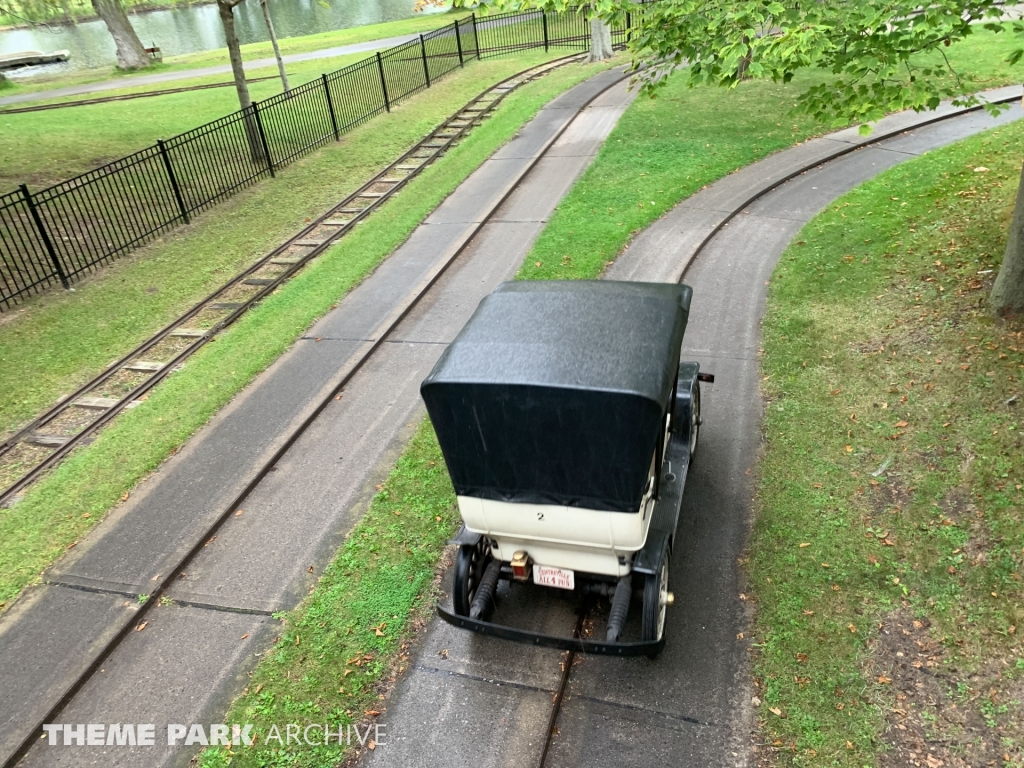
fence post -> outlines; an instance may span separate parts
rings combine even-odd
[[[334,134],[336,141],[340,140],[339,131],[334,109],[332,97],[331,97],[327,75],[323,72],[321,79],[325,92],[328,109],[330,116]]]
[[[627,43],[630,41],[632,28],[631,21],[631,13],[627,11],[626,16],[626,34],[625,38]]]
[[[257,101],[251,104],[260,139],[267,165],[271,178],[275,177],[275,173],[274,166],[268,143],[264,129]]]
[[[549,49],[549,35],[547,13],[544,11],[542,11],[543,39],[544,37],[544,49],[547,53]]]
[[[460,26],[458,19],[454,24],[455,30],[455,34],[460,65],[460,67],[464,67],[464,58],[462,44],[461,45]]]
[[[69,282],[56,253],[55,249],[28,189],[24,183],[19,186],[34,222],[38,230],[48,254],[64,288],[69,289]]]
[[[431,88],[431,83],[428,64],[426,54],[424,37],[422,33],[419,36],[421,44],[421,53],[425,78],[426,86]]]
[[[387,89],[386,82],[381,53],[377,51],[376,56],[381,83],[385,107],[387,112],[390,112],[390,102]]]
[[[177,180],[163,139],[158,139],[157,144],[177,203],[182,217],[186,224],[190,224],[190,218]]]
[[[477,59],[480,61],[481,57],[479,39],[479,34],[478,30],[477,19],[475,12],[474,11],[471,15],[475,45]]]

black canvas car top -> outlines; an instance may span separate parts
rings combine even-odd
[[[669,411],[692,292],[686,285],[605,281],[522,281],[503,284],[484,300],[420,387],[458,495],[504,501],[565,505],[610,511],[637,512],[665,415]]]

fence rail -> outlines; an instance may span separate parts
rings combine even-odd
[[[262,178],[273,177],[278,169],[382,113],[473,60],[540,48],[586,49],[591,35],[585,10],[558,13],[530,11],[477,18],[475,14],[275,96],[43,190],[32,192],[24,185],[0,197],[0,312],[58,282],[66,288],[77,278],[199,214]],[[628,29],[614,29],[613,41],[625,41]]]

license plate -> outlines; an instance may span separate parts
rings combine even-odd
[[[538,584],[553,587],[570,590],[574,590],[574,571],[555,567],[545,566],[534,564],[533,569],[533,574],[534,582]]]

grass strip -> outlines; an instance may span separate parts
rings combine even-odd
[[[383,208],[188,361],[181,372],[169,376],[142,405],[124,413],[89,446],[75,453],[36,485],[12,508],[0,511],[0,605],[8,603],[47,566],[102,518],[132,487],[154,469],[250,381],[285,351],[299,336],[405,240],[417,225],[460,183],[554,96],[602,69],[606,65],[568,65],[510,94],[498,111],[441,160],[423,172]]]
[[[344,198],[445,120],[452,112],[488,86],[544,58],[542,53],[510,59],[480,62],[457,73],[342,138],[341,142],[331,142],[279,172],[277,178],[256,184],[203,215],[75,284],[73,292],[54,290],[32,298],[14,310],[0,314],[0,433],[4,436],[100,371],[298,230],[309,220]]]
[[[782,256],[771,282],[763,331],[766,452],[760,466],[758,509],[747,565],[758,612],[754,629],[760,751],[767,765],[892,765],[1024,765],[1024,654],[1017,629],[1024,621],[1024,594],[1020,572],[1024,557],[1022,420],[1019,399],[1024,368],[1024,323],[994,321],[986,307],[987,294],[1002,256],[1024,148],[1024,124],[1016,122],[902,164],[845,195],[809,223]]]

